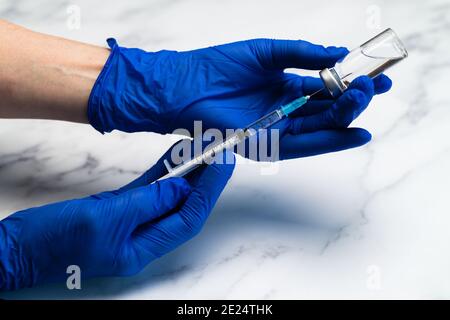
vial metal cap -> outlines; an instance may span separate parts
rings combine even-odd
[[[327,68],[320,71],[319,74],[326,87],[332,96],[335,98],[339,97],[347,88],[347,86],[343,83],[338,75],[334,69],[335,68]]]

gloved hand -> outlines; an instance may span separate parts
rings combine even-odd
[[[92,125],[101,132],[108,132],[116,129],[128,132],[141,131],[151,131],[161,133],[169,133],[178,128],[188,129],[192,135],[194,120],[202,120],[203,129],[216,128],[221,130],[242,128],[279,106],[300,96],[311,93],[323,87],[322,81],[317,78],[300,76],[283,72],[285,68],[299,68],[317,70],[332,66],[349,51],[344,48],[324,47],[304,41],[259,39],[239,42],[186,52],[167,51],[151,52],[119,47],[114,39],[108,39],[112,52],[92,91],[88,108],[88,116]],[[391,81],[383,74],[373,80],[367,77],[358,78],[339,99],[334,100],[324,92],[309,102],[306,108],[293,117],[282,122],[277,128],[281,130],[280,159],[287,159],[341,150],[362,145],[369,141],[371,137],[367,131],[359,128],[345,129],[368,105],[374,94],[386,92],[391,86]]]
[[[169,150],[157,164],[139,178],[119,190],[97,194],[86,198],[60,202],[18,212],[0,221],[0,290],[10,290],[42,283],[62,280],[67,278],[66,270],[69,265],[79,265],[82,278],[101,276],[121,276],[135,274],[153,260],[171,251],[197,234],[205,222],[232,173],[235,164],[213,164],[190,174],[187,178],[172,178],[149,184],[166,172],[162,160],[169,157]]]

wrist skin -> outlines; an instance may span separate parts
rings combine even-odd
[[[109,49],[35,32],[0,19],[0,97],[0,118],[52,119],[84,123],[88,123],[87,114],[88,99],[92,88],[110,53]]]

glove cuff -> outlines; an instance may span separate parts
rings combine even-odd
[[[0,291],[8,290],[12,290],[31,285],[27,283],[27,272],[25,272],[26,268],[20,256],[20,250],[17,245],[17,243],[12,235],[16,231],[13,223],[9,224],[4,220],[0,222]]]
[[[112,116],[112,110],[105,110],[105,108],[102,104],[102,99],[101,92],[102,94],[104,80],[107,76],[110,70],[112,64],[116,63],[117,59],[117,52],[119,47],[115,39],[111,38],[107,38],[107,43],[111,50],[110,54],[101,72],[96,80],[92,89],[89,97],[88,102],[87,114],[89,122],[96,130],[103,134],[111,131],[115,128],[108,128],[108,123],[111,124],[113,123],[111,116]],[[113,106],[109,106],[110,108]]]
[[[161,86],[155,76],[160,74],[154,70],[161,68],[160,61],[164,55],[144,51],[139,49],[119,47],[115,39],[111,38],[106,40],[111,49],[111,53],[94,85],[89,97],[87,113],[90,124],[101,133],[110,132],[115,129],[127,132],[148,131],[163,133],[167,131],[162,124],[162,118],[158,90]]]

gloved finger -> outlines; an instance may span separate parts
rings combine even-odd
[[[313,96],[315,100],[322,99],[328,99],[332,98],[328,91],[324,86],[323,82],[320,78],[310,77],[301,77],[302,82],[301,85],[302,85],[301,89],[304,94],[309,95],[314,93],[321,89],[324,89],[317,94]],[[387,92],[392,86],[392,81],[387,75],[381,74],[374,78],[373,77],[374,89],[375,94],[381,94]]]
[[[285,76],[286,81],[283,90],[283,95],[289,101],[296,99],[304,95],[309,95],[316,92],[319,90],[324,88],[321,79],[310,77],[302,77],[295,74],[286,73]],[[322,90],[304,105],[289,115],[291,118],[319,113],[329,108],[334,102],[327,90]]]
[[[324,89],[317,94],[313,96],[311,100],[301,108],[293,112],[290,116],[291,118],[294,117],[305,116],[319,113],[331,107],[335,101],[328,92],[328,90]],[[381,74],[373,79],[374,91],[376,95],[384,93],[390,90],[392,86],[392,82],[390,78],[383,74]],[[304,94],[312,94],[323,87],[322,79],[310,77],[302,77],[303,86],[301,92],[304,92]]]
[[[140,176],[131,182],[119,189],[118,192],[121,193],[134,188],[142,186],[147,185],[157,180],[162,177],[168,173],[167,169],[164,163],[165,158],[170,161],[172,149],[177,145],[183,141],[191,141],[188,139],[184,139],[179,141],[178,141],[172,145],[154,165]]]
[[[390,90],[392,86],[392,80],[387,76],[383,74],[381,74],[379,75],[373,79],[374,87],[375,94],[381,94],[386,92]]]
[[[103,199],[108,199],[118,195],[135,188],[148,185],[166,174],[167,170],[164,164],[164,159],[170,160],[171,156],[171,152],[174,147],[183,141],[191,141],[188,139],[184,139],[177,142],[169,148],[161,158],[149,169],[140,176],[131,182],[117,190],[110,191],[104,192],[98,194],[92,195],[88,198],[100,200]]]
[[[202,170],[195,171],[186,176],[193,189],[192,192],[178,213],[182,216],[186,224],[194,230],[197,228],[202,226],[215,204],[219,196],[225,187],[233,172],[235,165],[235,159],[233,153],[229,151],[224,151],[224,157],[227,161],[221,164],[212,164],[207,166]]]
[[[194,152],[196,148],[193,145],[193,141],[189,139],[182,139],[173,144],[164,154],[152,167],[139,177],[133,181],[119,189],[120,190],[113,191],[113,194],[119,194],[127,191],[134,188],[142,186],[147,185],[157,180],[162,177],[168,173],[164,160],[167,160],[169,164],[173,167],[179,164],[178,162],[174,162],[174,158],[180,156],[179,151],[188,150],[191,152],[190,157],[192,157]],[[232,153],[224,153],[215,157],[218,159],[221,157],[225,157],[228,159],[222,159],[222,162],[234,162],[232,158],[233,157]],[[189,178],[190,183],[195,176],[194,174],[190,174],[185,178]],[[202,147],[205,148],[210,142],[204,141]],[[177,159],[178,161],[181,159]]]
[[[283,94],[293,98],[294,99],[298,98],[304,95],[310,95],[314,93],[314,100],[320,100],[324,99],[328,100],[334,98],[329,94],[328,90],[324,89],[324,85],[321,79],[307,76],[306,77],[293,74],[289,73],[285,73],[285,83],[284,87]]]
[[[183,178],[170,178],[164,180],[158,181],[148,185],[134,188],[109,199],[105,200],[103,205],[107,206],[108,214],[113,213],[120,213],[114,216],[120,219],[132,219],[127,221],[133,231],[137,226],[153,220],[173,210],[181,205],[185,201],[192,190],[188,182]]]
[[[206,219],[213,208],[218,198],[232,174],[234,168],[234,164],[211,164],[195,171],[196,181],[191,183],[193,186],[192,192],[178,211],[163,217],[159,220],[140,226],[133,234],[133,242],[141,255],[144,264],[155,258],[163,255],[174,249],[194,236],[200,231]],[[148,256],[146,248],[152,248],[151,255]]]
[[[331,67],[341,58],[345,56],[348,52],[347,48],[333,46],[327,47],[320,45],[313,44],[303,40],[282,40],[260,39],[253,41],[255,51],[259,60],[264,68],[269,69],[274,69],[297,68],[316,70],[322,69],[327,67]]]
[[[280,142],[280,160],[292,159],[339,151],[362,146],[371,140],[371,136],[369,132],[360,128],[345,128],[347,129],[333,130],[324,130],[311,133],[307,133],[299,135],[294,135],[288,134],[283,137]]]
[[[336,129],[348,127],[352,121],[358,117],[366,108],[370,102],[374,94],[374,87],[373,80],[366,76],[356,78],[350,85],[348,89],[342,94],[330,108],[320,113],[304,117],[292,119],[290,125],[288,133],[297,134],[322,130],[327,129]]]
[[[302,80],[301,89],[305,96],[306,95],[310,95],[314,93],[319,92],[318,93],[314,95],[314,100],[324,99],[328,100],[333,98],[329,92],[325,87],[323,82],[320,78],[312,77],[307,76],[309,77],[302,77]],[[321,90],[320,92],[317,91]]]
[[[304,105],[300,108],[296,110],[289,115],[290,118],[303,117],[316,114],[323,112],[331,107],[335,102],[335,100],[316,100],[312,98]]]

